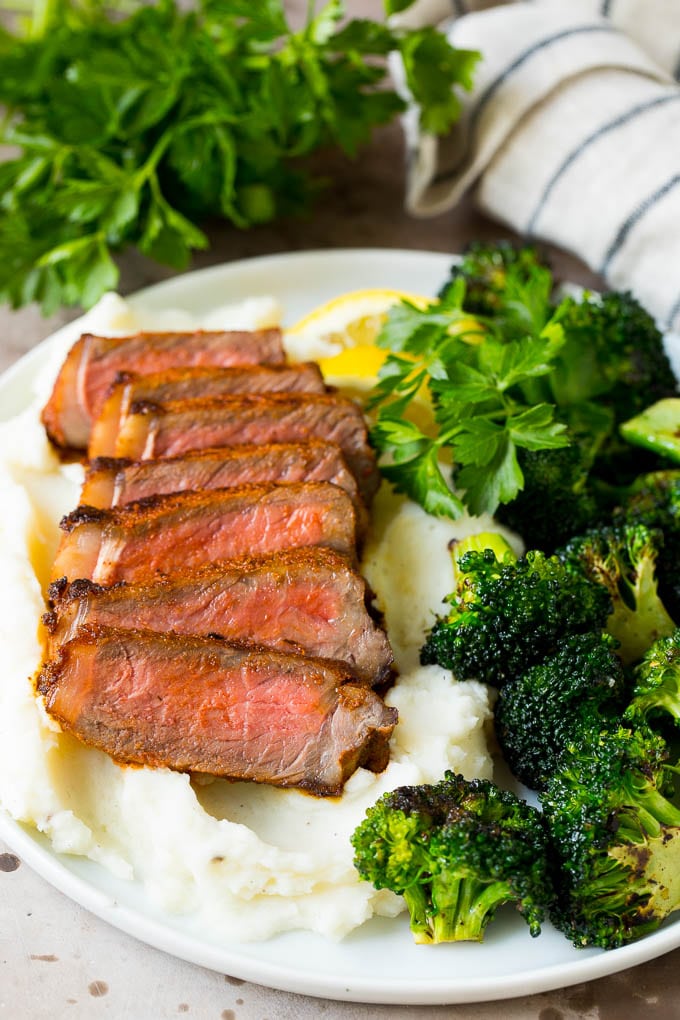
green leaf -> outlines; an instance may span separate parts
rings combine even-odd
[[[508,418],[507,429],[515,444],[530,450],[557,448],[569,445],[569,438],[566,424],[554,421],[554,409],[552,405],[544,404],[538,404]]]
[[[483,417],[468,417],[456,433],[453,443],[456,461],[459,465],[474,465],[480,467],[485,467],[492,464],[499,448],[504,441],[505,433],[505,427]]]
[[[462,468],[456,474],[456,483],[465,491],[465,502],[469,511],[476,517],[485,513],[494,514],[499,505],[512,501],[523,486],[523,476],[517,460],[515,445],[505,432],[498,443],[492,459],[483,467],[470,465]]]
[[[384,5],[385,11],[388,16],[401,12],[413,5],[414,0],[384,0]]]
[[[310,40],[317,44],[323,44],[329,41],[344,14],[344,3],[340,0],[330,0],[319,13],[308,22],[304,31],[305,38]]]
[[[454,86],[458,85],[467,90],[472,88],[474,70],[481,57],[480,52],[454,49],[444,35],[430,26],[410,33],[400,40],[399,49],[403,62],[408,87],[421,109],[421,125],[424,131],[436,134],[445,134],[460,115],[461,103]]]
[[[410,459],[394,464],[381,466],[382,473],[394,486],[397,491],[403,493],[419,504],[430,514],[456,519],[464,513],[463,503],[453,492],[443,476],[439,462],[439,447],[434,443],[430,443]]]

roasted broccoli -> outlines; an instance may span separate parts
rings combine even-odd
[[[667,470],[639,476],[620,505],[613,511],[616,524],[641,524],[651,529],[660,529],[664,535],[663,550],[657,561],[658,588],[661,599],[673,618],[680,621],[680,471]]]
[[[606,623],[606,628],[619,642],[619,655],[626,666],[638,661],[657,638],[671,634],[676,627],[659,596],[656,569],[657,556],[663,540],[662,532],[637,524],[592,529],[581,536],[574,538],[558,553],[566,568],[582,572],[584,576],[606,588],[611,597],[613,610]]]
[[[579,741],[570,746],[540,797],[551,840],[552,853],[556,864],[556,903],[550,918],[578,946],[616,947],[654,931],[666,917],[680,906],[680,811],[669,799],[673,794],[673,776],[677,769],[668,763],[668,751],[662,738],[648,730],[620,728],[608,732],[584,731]]]
[[[451,669],[458,679],[477,679],[500,686],[557,650],[567,635],[602,629],[612,609],[610,594],[605,587],[589,579],[583,572],[572,570],[557,558],[533,549],[518,560],[508,548],[498,559],[493,547],[466,553],[459,558],[456,589],[447,599],[452,608],[448,615],[438,618],[421,651],[421,663],[435,663]]]
[[[379,889],[385,888],[403,896],[409,909],[411,930],[417,943],[469,940],[482,942],[486,928],[500,905],[510,902],[516,906],[534,936],[540,933],[541,922],[552,902],[544,823],[540,813],[513,795],[484,780],[469,780],[447,771],[444,780],[434,785],[403,787],[384,795],[369,811],[352,836],[355,866],[361,876]]]
[[[618,430],[624,423],[658,401],[676,395],[677,384],[656,323],[630,293],[613,291],[601,295],[587,292],[557,300],[552,273],[535,248],[502,243],[472,245],[452,271],[452,280],[465,279],[464,308],[494,325],[508,341],[535,341],[549,328],[551,337],[559,329],[563,346],[551,360],[550,370],[523,381],[507,394],[525,403],[553,405],[556,418],[567,428],[570,450],[518,450],[518,466],[523,478],[520,494],[500,510],[502,520],[527,538],[531,546],[549,552],[610,512],[619,488],[629,485],[641,471],[653,471],[664,464],[657,454],[632,446]]]
[[[632,723],[648,723],[652,728],[659,717],[669,717],[680,726],[680,627],[672,635],[656,640],[636,668],[633,675],[634,685],[631,699],[625,713],[625,718]]]
[[[599,519],[601,513],[596,496],[587,483],[591,464],[580,445],[575,443],[567,447],[536,451],[522,450],[518,451],[518,461],[524,477],[523,488],[512,501],[499,507],[496,514],[499,521],[526,538],[532,548],[551,554],[573,536],[581,533]]]
[[[602,401],[612,408],[617,422],[621,423],[658,400],[677,393],[677,383],[663,344],[663,338],[653,319],[630,293],[612,291],[599,295],[585,294],[579,299],[567,298],[560,305],[557,318],[565,333],[565,344],[549,378],[554,400],[560,406],[591,400]]]
[[[568,636],[557,652],[503,686],[495,706],[495,725],[499,744],[507,764],[515,776],[528,787],[540,790],[557,768],[560,756],[571,742],[587,729],[603,729],[618,719],[623,709],[626,684],[622,664],[613,650],[617,643],[607,634],[594,632]]]
[[[450,280],[440,292],[440,299],[455,281],[463,277],[466,286],[464,309],[472,314],[493,318],[507,329],[509,340],[541,328],[550,317],[553,280],[549,267],[537,249],[530,246],[519,247],[507,241],[492,242],[473,242],[466,249],[460,262],[452,267]]]

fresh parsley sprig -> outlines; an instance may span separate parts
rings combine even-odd
[[[517,457],[518,448],[534,450],[568,446],[567,426],[556,419],[554,404],[531,399],[535,381],[549,373],[565,339],[556,316],[546,320],[534,313],[534,302],[519,301],[506,312],[513,320],[512,331],[491,317],[471,316],[465,309],[466,282],[460,277],[446,289],[440,300],[421,308],[405,300],[391,309],[376,342],[389,352],[369,407],[376,414],[371,437],[382,458],[381,471],[397,488],[422,505],[429,512],[456,518],[466,509],[476,515],[495,512],[499,504],[510,502],[522,488],[523,478]],[[405,414],[425,391],[431,401],[434,430],[429,436]],[[455,463],[455,493],[442,472],[441,459],[446,451]],[[539,303],[540,294],[529,295]],[[545,282],[537,278],[537,289]]]
[[[202,226],[209,218],[223,218],[241,229],[304,209],[319,186],[304,167],[304,157],[324,146],[337,146],[352,156],[368,141],[374,127],[393,119],[407,104],[388,84],[385,57],[394,50],[401,55],[407,82],[426,131],[445,132],[460,112],[457,88],[469,88],[478,53],[456,50],[434,28],[408,30],[361,18],[345,23],[342,0],[331,0],[317,12],[312,2],[307,23],[298,31],[290,30],[281,0],[201,0],[189,10],[177,0],[160,0],[156,5],[113,0],[116,16],[98,0],[40,0],[23,33],[0,28],[0,104],[7,112],[0,124],[0,143],[14,146],[19,154],[0,165],[0,299],[16,306],[35,300],[49,313],[61,304],[90,305],[119,279],[114,255],[131,245],[156,260],[181,270],[194,251],[209,245]]]

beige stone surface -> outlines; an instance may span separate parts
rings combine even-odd
[[[667,1020],[680,1016],[680,950],[626,972],[591,983],[501,1003],[432,1007],[395,1007],[333,1002],[275,991],[193,966],[143,945],[91,915],[54,890],[0,843],[0,1017],[10,1020],[44,1020],[105,1018],[155,1020],[178,1016],[220,1020],[368,1020],[379,1018],[399,1020],[493,1020],[501,1016],[509,1020]],[[330,153],[317,159],[317,170],[334,181],[322,194],[313,215],[303,221],[290,221],[245,232],[219,225],[210,227],[211,251],[197,257],[194,268],[269,253],[344,247],[385,247],[456,252],[472,238],[508,236],[506,232],[477,215],[469,199],[457,209],[434,220],[413,220],[402,211],[403,155],[399,127],[378,131],[372,145],[354,162]],[[0,308],[0,370],[5,368],[78,311],[63,312],[46,321],[34,307],[15,312]],[[171,274],[131,253],[121,260],[123,293],[128,293]],[[598,283],[584,267],[563,252],[552,254],[557,272],[578,282]],[[356,13],[376,15],[380,4],[357,0],[349,6]],[[289,5],[298,11],[305,5],[297,0]]]

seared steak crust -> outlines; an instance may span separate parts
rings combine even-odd
[[[230,641],[247,642],[290,653],[298,653],[343,661],[361,681],[376,685],[387,678],[393,657],[385,633],[368,614],[366,582],[350,567],[344,558],[327,549],[304,547],[257,559],[234,560],[167,578],[150,585],[121,583],[107,588],[82,580],[52,587],[53,611],[45,618],[51,633],[51,647],[72,639],[84,624],[208,636],[215,633]]]
[[[84,578],[106,585],[122,580],[136,581],[153,579],[221,560],[248,555],[261,555],[292,547],[327,546],[352,559],[355,555],[356,528],[354,507],[348,495],[341,488],[323,481],[288,485],[252,486],[151,497],[120,509],[102,510],[82,505],[62,520],[63,538],[53,567],[52,580]]]
[[[126,371],[148,374],[176,367],[226,366],[268,364],[283,364],[285,360],[280,329],[253,331],[218,332],[198,331],[191,333],[140,333],[132,336],[114,338],[85,334],[73,345],[59,373],[49,400],[42,413],[42,421],[51,440],[58,446],[64,448],[85,449],[88,443],[92,422],[100,411],[106,395],[119,372]]]
[[[231,395],[275,393],[279,392],[324,393],[326,388],[320,369],[314,362],[294,365],[264,365],[221,368],[214,367],[196,368],[177,368],[149,375],[142,375],[126,372],[119,373],[106,398],[97,419],[97,430],[101,440],[114,443],[122,420],[133,404],[152,404],[162,406],[171,401],[223,397]]]
[[[155,495],[184,491],[242,486],[248,484],[285,483],[309,481],[327,481],[342,487],[353,500],[357,509],[362,509],[356,481],[347,466],[340,448],[336,444],[314,442],[230,447],[190,452],[180,457],[133,462],[114,458],[98,458],[90,463],[81,493],[81,503],[102,508],[119,506]]]
[[[311,438],[335,443],[340,446],[365,500],[369,502],[380,484],[374,452],[369,445],[366,424],[360,408],[350,399],[334,395],[271,394],[266,396],[245,396],[172,402],[162,408],[152,404],[134,404],[124,417],[115,443],[94,425],[89,451],[90,457],[120,457],[138,460],[179,456],[193,450],[224,446],[307,441]]]
[[[149,400],[159,404],[177,400],[256,393],[294,392],[307,393],[325,393],[326,387],[320,369],[314,361],[294,364],[263,364],[227,367],[171,368],[164,372],[140,375],[130,372],[122,372],[114,382],[109,396],[115,391],[122,390],[125,394],[122,406],[128,406],[136,400]]]
[[[354,682],[346,668],[334,662],[227,644],[220,640],[85,626],[43,668],[37,682],[49,713],[82,741],[106,752],[117,761],[305,789],[320,795],[339,795],[347,778],[360,764],[378,771],[387,764],[389,738],[396,722],[396,710],[387,707],[371,689]]]

